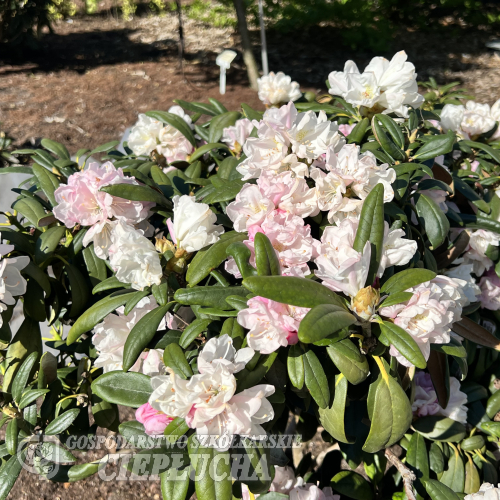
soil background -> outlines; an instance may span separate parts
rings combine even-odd
[[[53,32],[43,36],[38,50],[7,51],[0,48],[0,129],[13,137],[16,147],[34,144],[42,137],[49,137],[66,145],[73,155],[80,148],[91,148],[121,137],[126,128],[134,124],[139,113],[151,110],[167,110],[175,99],[207,101],[208,97],[218,98],[230,109],[237,109],[243,101],[256,109],[263,109],[256,93],[250,89],[240,55],[233,64],[227,75],[227,94],[219,95],[219,70],[214,59],[224,49],[239,49],[239,37],[231,28],[216,28],[185,18],[186,53],[183,68],[179,65],[178,52],[177,16],[173,13],[155,17],[145,16],[123,21],[103,10],[99,15],[73,18],[56,24]],[[469,29],[449,20],[437,31],[422,33],[405,28],[395,35],[391,49],[382,56],[391,57],[397,50],[405,50],[417,69],[419,80],[425,80],[432,76],[441,84],[459,80],[478,101],[493,104],[500,96],[500,55],[486,48],[485,43],[500,36],[486,28]],[[271,70],[286,72],[299,82],[303,91],[326,92],[325,81],[330,71],[341,70],[346,59],[354,59],[362,69],[375,54],[343,46],[336,27],[324,25],[297,33],[283,34],[268,32],[269,62]],[[159,481],[102,481],[96,476],[77,483],[56,484],[23,471],[8,500],[21,499],[59,500],[80,499],[110,500],[161,499]],[[303,447],[319,460],[327,448],[318,435]],[[91,461],[106,454],[102,451],[81,456],[81,461]],[[122,420],[133,419],[133,412],[122,407]],[[259,32],[253,31],[252,36],[258,57]]]

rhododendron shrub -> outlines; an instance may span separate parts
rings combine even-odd
[[[52,480],[68,482],[99,473],[108,460],[80,464],[63,446],[70,435],[94,436],[100,426],[141,444],[159,436],[167,439],[159,448],[129,447],[122,451],[133,474],[160,474],[164,499],[182,500],[196,492],[199,500],[276,499],[412,498],[451,499],[496,496],[500,405],[500,148],[496,137],[498,104],[459,102],[453,84],[440,88],[432,81],[425,97],[419,94],[415,68],[403,52],[388,60],[376,56],[362,73],[353,61],[327,75],[329,91],[312,102],[285,73],[270,74],[259,81],[263,112],[245,105],[232,111],[213,98],[209,103],[178,101],[168,110],[142,113],[119,149],[116,141],[72,156],[63,145],[44,138],[39,149],[14,152],[28,157],[25,166],[4,167],[0,172],[28,174],[0,230],[0,347],[2,351],[2,409],[6,438],[1,446],[0,498],[5,498],[20,472],[24,457],[48,436],[65,460],[35,453],[34,470]],[[328,450],[313,461],[307,454],[299,464],[292,459],[290,435],[309,441],[319,432]],[[118,405],[134,408],[135,420],[121,422]],[[15,329],[11,320],[15,307],[23,322]],[[50,336],[41,333],[41,324],[50,326]]]

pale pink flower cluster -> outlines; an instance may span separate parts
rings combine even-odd
[[[238,323],[249,330],[247,337],[248,345],[253,349],[258,351],[262,354],[268,354],[277,350],[280,346],[285,346],[298,343],[298,329],[301,321],[310,310],[307,308],[302,308],[284,304],[261,297],[257,296],[250,299],[247,301],[248,308],[239,311],[237,318]]]
[[[208,341],[198,358],[198,373],[187,380],[182,379],[167,368],[167,374],[155,376],[151,380],[153,391],[149,401],[153,408],[171,417],[183,417],[190,428],[195,428],[198,435],[206,435],[211,437],[207,445],[222,450],[228,450],[234,435],[265,436],[265,432],[261,425],[274,417],[272,404],[265,398],[274,393],[275,388],[271,385],[261,384],[236,394],[236,380],[233,374],[241,370],[254,355],[253,349],[247,348],[236,351],[232,344],[232,340],[227,334]]]
[[[438,274],[433,280],[406,290],[414,294],[410,299],[403,303],[379,309],[379,314],[383,317],[392,319],[394,323],[410,334],[418,345],[425,359],[429,359],[431,343],[442,344],[449,342],[453,323],[460,320],[463,306],[467,303],[467,299],[461,290],[462,286],[459,280]],[[406,366],[411,366],[410,362],[392,345],[389,353],[396,357],[400,363]]]
[[[415,376],[415,395],[412,407],[414,415],[418,417],[423,417],[431,415],[438,415],[450,418],[463,424],[467,422],[467,395],[460,390],[460,382],[454,377],[450,377],[449,381],[450,391],[450,396],[446,408],[442,408],[439,404],[437,396],[429,374],[422,371],[418,371]]]
[[[149,403],[145,403],[136,410],[135,416],[136,420],[144,425],[146,434],[153,436],[161,436],[164,434],[164,430],[173,419],[167,415],[154,409]]]
[[[0,239],[0,328],[2,327],[3,323],[1,312],[6,310],[7,306],[11,306],[15,305],[15,301],[14,297],[24,295],[26,292],[27,283],[20,273],[29,263],[29,257],[24,256],[5,258],[4,256],[15,250],[13,245],[2,244]]]
[[[500,100],[496,101],[494,105],[490,108],[489,104],[481,104],[471,100],[464,105],[460,105],[446,104],[443,108],[440,115],[441,125],[444,131],[452,130],[467,139],[473,138],[477,136],[492,130],[500,119]],[[495,139],[500,137],[500,133],[497,129],[493,137]]]
[[[407,55],[403,50],[394,55],[391,61],[381,57],[374,57],[361,74],[354,61],[346,61],[343,72],[335,71],[330,73],[328,79],[330,87],[330,94],[344,98],[347,102],[356,106],[361,106],[385,113],[394,113],[402,117],[408,117],[409,108],[419,108],[425,100],[418,92],[418,87],[414,65],[407,61]]]
[[[238,153],[242,150],[243,146],[249,137],[255,125],[248,118],[242,118],[244,119],[237,120],[234,126],[227,127],[223,129],[223,133],[221,141],[227,144],[230,149]]]
[[[150,155],[155,150],[166,158],[167,162],[180,161],[185,161],[194,149],[193,145],[189,141],[178,129],[170,125],[165,125],[161,122],[144,114],[140,114],[137,122],[131,129],[128,139],[128,146],[136,156]],[[193,128],[191,119],[180,106],[174,106],[169,109],[170,113],[177,115],[181,118],[192,128]]]
[[[479,282],[479,286],[481,294],[479,300],[481,303],[481,307],[484,308],[495,311],[500,309],[500,279],[492,267],[487,273],[482,276]]]
[[[111,313],[100,323],[94,327],[93,343],[98,353],[95,366],[103,369],[104,373],[123,369],[123,356],[125,343],[132,329],[137,323],[142,318],[149,312],[158,307],[154,298],[150,296],[141,299],[133,310],[126,316],[123,306],[116,310],[116,314]],[[160,373],[163,365],[162,360],[163,350],[151,350],[143,352],[130,371],[139,372],[152,376]],[[172,324],[173,317],[168,312],[166,316],[159,325],[159,330],[165,329],[168,321]]]
[[[361,252],[354,250],[353,245],[359,223],[359,219],[347,218],[340,222],[338,226],[327,226],[322,235],[319,255],[314,261],[318,268],[314,273],[323,280],[323,284],[334,291],[344,293],[352,298],[364,287],[371,284],[366,282],[369,269],[371,250],[369,241]],[[388,224],[385,223],[382,257],[377,275],[381,276],[387,267],[405,265],[411,260],[417,249],[417,245],[415,241],[404,238],[405,234],[403,230],[399,229],[390,230]]]
[[[500,235],[484,229],[479,229],[475,230],[466,230],[469,234],[470,238],[468,246],[461,259],[454,261],[457,263],[472,264],[474,274],[479,277],[488,269],[493,265],[493,261],[486,255],[489,245],[498,246],[500,243]]]

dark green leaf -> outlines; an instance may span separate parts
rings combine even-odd
[[[108,402],[131,407],[136,408],[148,402],[148,400],[153,391],[151,385],[149,377],[140,373],[132,372],[113,371],[104,374],[94,380],[91,387],[94,394]]]

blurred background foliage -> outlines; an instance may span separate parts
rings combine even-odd
[[[424,32],[454,25],[458,28],[474,27],[486,30],[498,28],[500,21],[500,3],[493,1],[471,0],[362,0],[264,0],[264,6],[267,28],[286,33],[312,27],[330,25],[339,32],[339,41],[353,49],[362,49],[376,52],[386,50],[397,29],[403,26]],[[100,6],[99,0],[0,0],[0,40],[15,44],[28,43],[32,45],[40,35],[43,27],[49,27],[54,21],[79,14],[97,14]],[[189,0],[182,3],[184,12],[187,17],[218,27],[236,27],[236,19],[232,0]],[[160,15],[166,11],[176,11],[176,2],[168,0],[154,0],[138,2],[133,0],[114,0],[111,10],[127,19],[145,12],[151,15]],[[249,23],[258,27],[258,1],[246,0]]]

